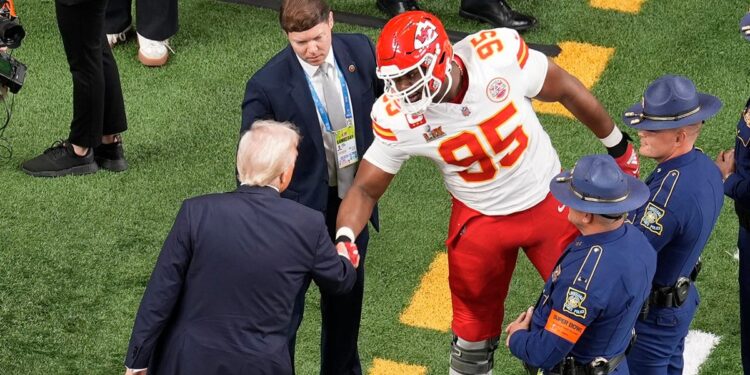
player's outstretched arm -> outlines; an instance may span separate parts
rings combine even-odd
[[[601,104],[579,80],[557,65],[552,60],[548,60],[548,69],[544,84],[536,98],[545,101],[558,101],[593,132],[607,149],[608,154],[613,157],[623,171],[637,178],[639,177],[640,167],[638,156],[627,134],[622,134]]]
[[[386,172],[364,159],[360,164],[355,178],[351,187],[347,193],[340,206],[337,217],[337,230],[345,227],[350,228],[355,236],[359,234],[363,229],[372,213],[374,207],[378,200],[386,190],[395,175]],[[355,238],[351,238],[352,242]]]
[[[552,102],[558,101],[575,116],[580,121],[584,124],[600,139],[608,136],[613,130],[615,126],[613,121],[601,104],[581,82],[551,60],[549,60],[547,75],[542,88],[536,98],[543,101]]]

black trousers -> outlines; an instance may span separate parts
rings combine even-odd
[[[127,123],[118,70],[104,33],[104,18],[107,0],[89,0],[67,5],[60,1],[56,1],[56,16],[65,52],[72,76],[73,86],[73,118],[70,126],[69,141],[73,144],[85,147],[94,147],[100,145],[102,136],[121,133],[127,129]]]
[[[369,239],[369,233],[367,225],[357,238],[356,243],[360,256],[360,261],[357,271],[357,280],[351,292],[339,296],[321,293],[321,313],[322,317],[321,338],[321,375],[361,375],[362,373],[357,344],[362,309],[366,252]],[[296,298],[289,335],[289,348],[293,364],[297,329],[302,321],[305,302],[305,296],[307,288],[303,288]],[[334,239],[336,227],[336,218],[341,201],[336,187],[329,188],[327,212],[324,212],[330,236]]]
[[[747,229],[740,225],[739,230],[738,242],[739,256],[739,290],[740,318],[741,350],[741,355],[743,367],[743,372],[750,375],[750,230]]]
[[[178,15],[177,0],[136,0],[136,30],[144,37],[148,39],[161,41],[169,38],[176,34],[178,30]],[[106,15],[106,32],[110,34],[119,33],[132,23],[131,8],[132,0],[109,0]]]

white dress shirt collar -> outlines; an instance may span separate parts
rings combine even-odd
[[[312,78],[318,70],[320,66],[314,66],[308,63],[301,58],[295,54],[302,67],[304,71],[308,77]],[[331,47],[328,54],[325,59],[325,61],[335,67],[335,60],[334,55],[333,48]]]

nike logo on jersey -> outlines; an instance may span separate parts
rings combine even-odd
[[[564,205],[559,205],[557,208],[558,212],[561,213],[565,210],[566,205],[562,204]]]

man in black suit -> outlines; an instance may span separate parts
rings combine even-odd
[[[125,361],[126,374],[150,373],[163,374],[292,374],[287,335],[296,296],[313,279],[323,290],[334,294],[348,292],[355,283],[358,254],[352,250],[338,253],[328,235],[324,220],[320,213],[290,200],[280,198],[280,193],[288,187],[294,170],[299,135],[291,124],[261,120],[241,138],[236,162],[242,185],[234,192],[201,196],[184,201],[160,254],[138,311]]]
[[[30,175],[40,177],[52,177],[93,173],[101,168],[113,171],[121,171],[127,168],[123,152],[120,134],[128,128],[117,66],[107,43],[104,31],[104,20],[107,1],[97,0],[56,0],[55,5],[57,20],[73,81],[73,119],[70,126],[70,132],[66,140],[58,142],[40,155],[23,163],[22,170]]]
[[[383,90],[383,83],[376,77],[374,48],[368,37],[360,34],[332,34],[333,16],[325,0],[284,0],[280,10],[280,22],[290,44],[275,56],[248,81],[243,105],[241,132],[247,131],[255,120],[267,118],[294,123],[300,130],[302,137],[297,168],[290,187],[281,195],[324,213],[330,236],[334,238],[335,222],[340,202],[351,184],[360,159],[373,140],[370,115],[372,105]],[[363,263],[357,270],[357,281],[351,293],[336,297],[322,291],[321,302],[322,324],[321,353],[321,375],[361,374],[357,345],[364,286],[364,263],[369,236],[366,230],[356,239]],[[290,332],[290,348],[293,352],[296,331],[302,320],[305,293],[299,295]],[[377,211],[373,211],[370,221],[377,230]]]

